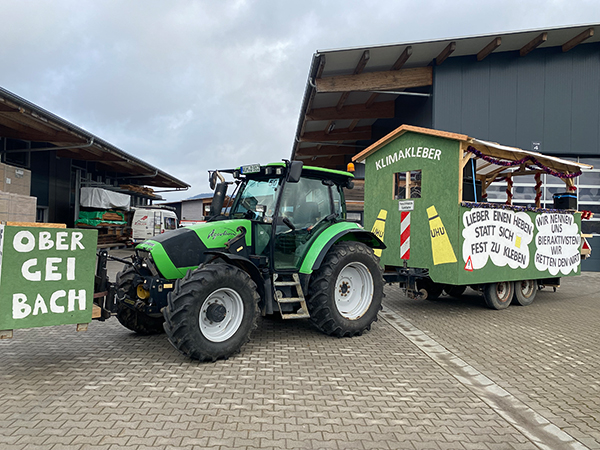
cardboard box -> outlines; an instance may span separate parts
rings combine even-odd
[[[18,194],[0,191],[0,221],[29,222],[35,222],[36,218],[37,198]]]
[[[30,196],[31,178],[31,171],[26,169],[9,165],[0,162],[0,191],[12,193],[26,196]]]

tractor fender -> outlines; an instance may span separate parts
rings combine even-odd
[[[257,286],[257,289],[261,299],[265,299],[265,281],[260,271],[254,263],[249,259],[242,256],[220,251],[206,251],[205,254],[214,255],[222,259],[229,264],[233,265],[248,273]]]
[[[319,268],[327,253],[334,244],[341,241],[356,241],[361,242],[374,249],[385,249],[386,245],[377,236],[371,232],[366,230],[356,223],[350,222],[341,222],[333,225],[321,233],[312,244],[300,268],[300,273],[309,275],[315,270]]]

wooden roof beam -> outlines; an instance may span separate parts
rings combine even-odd
[[[345,75],[328,77],[316,80],[317,92],[322,93],[362,91],[376,91],[395,90],[416,87],[428,86],[432,85],[432,67],[427,66],[394,71],[372,72],[355,75]]]
[[[520,49],[520,56],[525,56],[547,40],[548,33],[547,32],[543,32],[532,40],[527,44]]]
[[[589,28],[570,40],[562,46],[562,52],[566,52],[572,49],[584,41],[590,38],[594,35],[594,28]]]
[[[410,57],[412,54],[412,46],[407,46],[391,68],[390,70],[396,71],[401,69]]]
[[[60,132],[44,133],[46,132],[33,130],[25,126],[21,126],[16,128],[0,125],[0,136],[8,138],[38,142],[61,143],[79,143],[84,144],[81,139],[68,133]]]
[[[412,54],[412,46],[407,46],[399,57],[390,69],[392,71],[396,71],[401,69],[410,57]],[[378,93],[373,93],[366,103],[367,108],[371,107],[375,100],[379,95]],[[351,124],[351,130],[353,127]],[[356,126],[356,124],[353,125]]]
[[[362,55],[356,67],[353,72],[354,76],[359,74],[362,73],[368,62],[370,58],[370,50],[365,50]],[[347,99],[351,92],[343,92],[336,106],[338,113],[342,108]]]
[[[358,127],[351,131],[347,129],[333,129],[330,133],[326,133],[327,130],[320,131],[306,132],[304,134],[300,139],[301,142],[324,142],[333,141],[356,140],[367,140],[371,139],[371,126],[365,126],[363,127]]]
[[[7,112],[18,113],[18,109],[15,108],[0,102],[0,112]]]
[[[346,165],[345,157],[343,154],[338,156],[326,157],[314,157],[310,160],[306,161],[307,165],[316,165],[319,167],[334,169],[337,167]]]
[[[439,66],[440,65],[455,51],[456,47],[456,42],[452,40],[445,48],[435,59],[435,64]]]
[[[123,157],[106,152],[101,152],[99,155],[96,151],[84,150],[79,150],[75,149],[73,150],[57,150],[57,156],[64,158],[68,158],[78,160],[90,161],[94,162],[113,161],[122,161]]]
[[[302,158],[310,158],[314,156],[330,156],[349,155],[353,155],[357,152],[358,148],[348,147],[349,146],[326,145],[320,145],[322,146],[303,147],[299,148],[297,152],[297,157]]]
[[[388,101],[375,103],[370,107],[365,104],[348,105],[339,110],[337,107],[330,107],[314,109],[310,110],[306,115],[306,119],[314,121],[335,120],[371,119],[384,118],[394,118],[394,101]]]
[[[500,46],[502,41],[501,37],[496,37],[485,47],[477,54],[477,61],[481,61],[494,51]]]

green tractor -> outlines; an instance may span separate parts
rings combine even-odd
[[[280,314],[283,319],[308,318],[324,333],[338,337],[359,335],[376,321],[383,295],[383,280],[381,268],[373,250],[386,248],[381,240],[355,223],[345,221],[346,212],[343,189],[353,187],[353,175],[345,172],[305,166],[298,161],[246,166],[236,169],[210,172],[211,188],[215,190],[210,219],[206,222],[168,232],[138,245],[132,263],[117,275],[116,308],[118,320],[127,328],[141,334],[165,332],[173,346],[190,358],[206,361],[226,358],[240,350],[256,327],[259,315]],[[226,194],[228,185],[236,185],[235,192],[228,198]],[[233,181],[226,182],[223,174],[231,174]]]

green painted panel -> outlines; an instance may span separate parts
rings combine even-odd
[[[377,222],[374,232],[388,245],[381,255],[382,264],[388,266],[403,266],[406,259],[408,267],[428,269],[430,277],[438,283],[457,284],[474,284],[567,276],[580,274],[580,231],[581,215],[546,211],[517,211],[508,209],[494,209],[489,203],[472,209],[460,206],[458,202],[459,185],[460,141],[408,132],[367,157],[365,171],[365,225],[368,230]],[[395,199],[395,174],[421,170],[421,198]],[[409,257],[402,260],[407,242],[401,238],[403,232],[409,235]],[[403,219],[411,224],[408,231],[403,226]]]
[[[347,230],[357,229],[358,230],[362,229],[358,224],[350,222],[340,222],[332,225],[319,234],[312,240],[308,242],[309,250],[305,256],[305,257],[300,268],[300,273],[308,274],[312,273],[313,266],[321,251],[331,240],[333,238],[340,233]]]
[[[97,230],[67,229],[28,227],[0,226],[0,330],[6,330],[68,324],[91,323],[94,287],[97,235]]]
[[[201,223],[188,226],[187,228],[194,231],[209,250],[223,249],[228,241],[240,233],[236,229],[241,226],[247,230],[245,237],[247,247],[251,245],[252,233],[251,221],[243,219],[235,219]],[[161,243],[153,240],[147,240],[138,245],[136,248],[151,252],[155,263],[162,276],[168,279],[175,279],[184,277],[188,270],[197,268],[196,266],[179,268],[175,267]]]
[[[247,247],[251,245],[251,234],[252,228],[250,220],[240,219],[236,219],[232,220],[227,220],[210,222],[193,225],[189,227],[196,232],[206,247],[210,249],[223,248],[228,241],[240,233],[237,230],[238,227],[243,227],[247,230],[245,238]]]
[[[399,207],[413,207],[409,212],[410,228],[410,257],[407,262],[410,267],[429,268],[433,279],[456,280],[457,261],[459,246],[459,230],[457,218],[458,206],[459,142],[454,140],[408,132],[389,143],[367,158],[365,164],[365,227],[370,230],[381,210],[387,211],[383,240],[387,246],[381,257],[381,264],[391,266],[402,266],[404,261],[401,257],[401,223],[402,213]],[[395,174],[421,170],[421,198],[403,199],[395,199]]]

